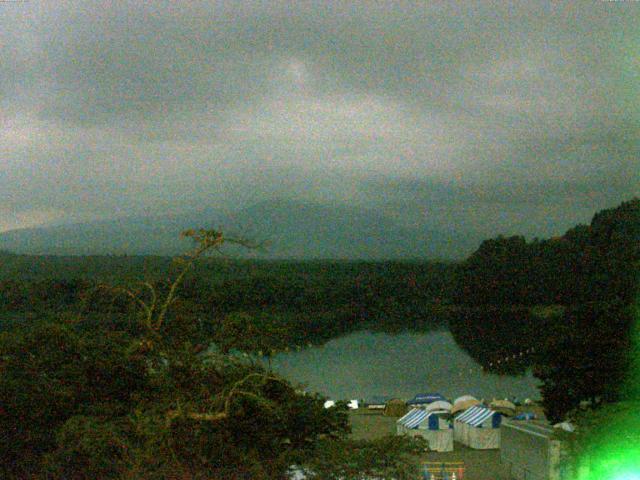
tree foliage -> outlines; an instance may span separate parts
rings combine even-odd
[[[523,237],[500,237],[483,242],[479,249],[459,268],[455,301],[472,307],[467,315],[461,315],[452,322],[453,335],[481,363],[497,372],[512,373],[533,365],[535,374],[542,380],[542,393],[546,412],[552,420],[560,420],[583,400],[610,402],[617,400],[628,369],[632,320],[630,307],[639,292],[640,268],[640,199],[635,198],[614,208],[597,212],[589,226],[580,225],[568,231],[564,236],[547,240],[527,242]],[[536,312],[533,306],[559,304],[560,308]],[[496,357],[513,360],[499,366],[491,359]],[[536,355],[525,354],[521,361],[522,353],[534,350]]]
[[[535,375],[542,380],[541,391],[547,416],[553,422],[558,422],[564,419],[568,413],[578,408],[581,401],[587,401],[594,405],[614,402],[623,399],[623,386],[629,373],[631,345],[630,331],[633,319],[630,307],[620,304],[590,303],[569,308],[562,317],[562,320],[550,334],[545,336],[545,341],[536,360],[534,371]]]
[[[528,243],[522,236],[502,237],[486,240],[460,267],[458,273],[458,285],[454,292],[454,303],[472,305],[498,305],[579,304],[597,301],[631,303],[638,292],[638,273],[640,269],[640,199],[636,198],[611,209],[604,210],[595,214],[590,225],[579,225],[571,229],[563,236],[540,241],[536,239]]]
[[[281,332],[264,318],[245,314],[230,314],[203,321],[180,295],[182,282],[206,253],[219,250],[225,242],[251,246],[246,240],[225,238],[220,232],[201,230],[184,232],[195,241],[195,250],[177,261],[174,279],[159,284],[141,283],[134,287],[100,285],[87,293],[83,308],[71,315],[49,316],[28,324],[15,324],[0,333],[0,431],[4,447],[0,452],[2,478],[107,479],[172,478],[197,479],[284,479],[294,463],[314,472],[342,471],[355,465],[365,471],[380,471],[380,478],[404,478],[410,463],[403,455],[395,459],[375,445],[348,443],[346,436],[350,430],[345,403],[326,410],[322,396],[300,392],[286,380],[234,351],[255,352],[282,347]],[[86,307],[89,302],[108,308],[107,297],[128,321],[96,323]],[[392,453],[415,450],[414,442],[397,444]],[[325,462],[327,452],[333,452],[330,465]],[[218,348],[202,348],[213,341]]]

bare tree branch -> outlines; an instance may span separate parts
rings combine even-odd
[[[174,419],[183,416],[190,419],[200,421],[215,422],[224,420],[231,416],[231,403],[234,397],[241,396],[252,398],[262,404],[273,404],[273,402],[263,397],[256,393],[241,389],[239,388],[253,378],[261,379],[257,386],[262,387],[269,381],[274,381],[286,385],[285,381],[273,375],[257,373],[251,373],[236,382],[224,397],[224,405],[222,411],[201,413],[197,412],[190,412],[184,413],[179,404],[177,409],[166,412],[166,418],[165,422],[167,427],[170,427]]]

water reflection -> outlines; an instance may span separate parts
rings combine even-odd
[[[272,359],[272,368],[292,381],[305,384],[309,390],[320,392],[332,398],[365,398],[376,395],[384,395],[408,398],[421,391],[438,391],[451,398],[469,393],[481,398],[498,398],[511,397],[536,399],[540,397],[537,387],[538,381],[529,372],[522,376],[502,376],[484,373],[473,359],[457,345],[449,331],[437,331],[422,334],[408,333],[393,335],[381,333],[359,332],[335,339],[320,347],[313,347],[297,352],[282,353]]]

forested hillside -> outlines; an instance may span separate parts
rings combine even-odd
[[[288,290],[302,294],[311,306],[328,305],[325,298],[312,299],[312,293],[269,279],[266,289],[224,291],[228,283],[182,285],[186,275],[206,251],[234,241],[213,230],[188,234],[197,242],[194,250],[153,283],[110,285],[86,279],[18,281],[6,279],[2,284],[2,309],[9,314],[0,335],[0,431],[4,442],[0,454],[0,474],[3,478],[110,479],[169,478],[284,479],[292,465],[319,471],[353,469],[359,474],[407,479],[416,477],[417,467],[411,456],[425,446],[411,439],[392,437],[376,442],[355,442],[346,437],[350,430],[344,403],[325,410],[322,396],[305,393],[280,376],[238,353],[289,347],[278,314],[268,312],[295,297],[283,297]],[[336,286],[329,282],[321,288],[314,288],[315,294],[327,294]],[[303,322],[296,332],[309,331],[309,339],[314,339],[313,329]],[[342,453],[327,465],[326,451],[338,451]],[[264,284],[258,275],[247,285],[258,287]],[[250,304],[251,312],[235,311]],[[206,349],[213,341],[218,348]],[[329,278],[340,278],[329,270]]]
[[[640,199],[633,199],[618,206],[595,214],[590,225],[578,225],[559,238],[528,242],[522,237],[499,237],[486,241],[459,267],[452,302],[470,307],[463,314],[452,317],[451,328],[456,339],[481,363],[489,370],[505,372],[521,371],[529,366],[534,366],[536,374],[543,382],[542,391],[548,415],[553,419],[559,420],[582,400],[612,401],[620,398],[623,393],[620,388],[627,373],[631,352],[631,330],[633,323],[633,304],[638,294],[640,267]]]
[[[528,242],[522,236],[500,237],[484,241],[476,251],[462,264],[454,303],[474,305],[502,305],[577,304],[594,301],[608,301],[615,299],[625,302],[632,300],[637,286],[637,275],[640,258],[640,199],[623,202],[619,207],[601,211],[594,216],[590,225],[578,225],[560,237]]]

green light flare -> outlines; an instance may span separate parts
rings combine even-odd
[[[595,416],[596,417],[589,431],[578,463],[575,480],[640,480],[640,299],[633,308],[634,318],[631,334],[630,366],[626,382],[622,389],[623,397],[628,401],[603,407]]]
[[[612,480],[640,480],[640,473],[633,472],[629,471],[625,471],[620,474],[615,476]]]
[[[595,428],[590,431],[589,442],[583,452],[578,465],[576,480],[631,480],[636,478],[640,479],[640,409],[640,402],[628,402],[609,409],[605,407],[599,417],[599,428]]]

